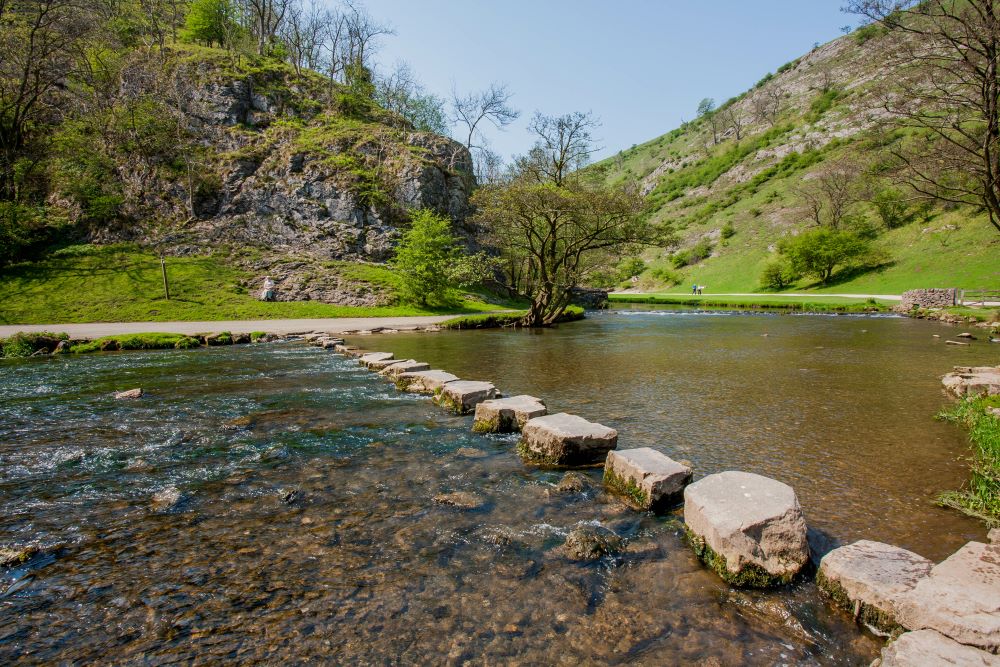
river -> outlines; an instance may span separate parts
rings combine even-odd
[[[446,415],[424,398],[402,395],[349,360],[294,342],[192,351],[107,354],[0,362],[0,547],[39,543],[42,554],[0,574],[0,662],[329,662],[373,664],[782,664],[868,664],[881,644],[823,602],[809,581],[772,593],[736,593],[700,565],[683,542],[676,519],[633,513],[599,492],[599,471],[588,472],[596,486],[581,496],[550,494],[561,473],[526,468],[513,453],[514,437],[470,434],[471,418]],[[419,359],[468,379],[491,379],[506,393],[532,393],[550,405],[620,429],[620,447],[649,446],[692,463],[697,477],[731,468],[773,476],[796,487],[817,551],[860,538],[892,542],[939,561],[969,539],[983,539],[982,525],[932,504],[933,495],[965,480],[966,434],[932,417],[946,403],[938,377],[954,365],[996,362],[997,351],[981,341],[967,348],[945,347],[943,325],[899,318],[745,315],[634,307],[542,332],[482,331],[357,337],[365,346]],[[569,529],[597,521],[630,540],[624,556],[587,565],[566,559],[558,548]],[[467,490],[485,499],[482,509],[464,510],[434,503],[435,494]],[[171,486],[183,493],[182,503],[166,512],[150,505],[153,494]],[[111,392],[138,386],[147,392],[138,402],[113,401]]]

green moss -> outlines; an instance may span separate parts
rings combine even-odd
[[[100,351],[171,349],[189,349],[201,346],[201,342],[196,338],[180,334],[168,333],[143,333],[118,336],[107,336],[84,343],[73,345],[69,351],[73,353],[88,353]]]
[[[624,497],[629,505],[636,509],[643,510],[650,509],[650,503],[648,494],[630,479],[625,479],[615,473],[611,468],[606,466],[604,472],[603,482],[614,491]]]
[[[499,417],[491,419],[479,419],[475,420],[472,430],[477,433],[495,433],[500,432],[501,426]]]
[[[822,594],[829,598],[835,605],[854,614],[857,604],[856,620],[864,624],[872,627],[891,636],[896,636],[904,630],[896,621],[892,615],[874,606],[858,601],[851,600],[845,589],[840,584],[828,579],[821,570],[817,572],[816,579],[817,586]]]
[[[530,449],[523,438],[518,443],[516,447],[517,453],[525,463],[542,467],[565,467],[565,462],[558,457],[550,455],[540,454]]]
[[[255,343],[259,342],[267,336],[266,332],[255,331],[250,333],[250,339],[251,343]]]
[[[718,574],[724,581],[736,587],[757,588],[769,588],[789,584],[795,579],[795,575],[776,576],[769,573],[761,567],[753,564],[746,565],[738,572],[733,572],[728,566],[726,558],[712,549],[704,539],[694,534],[685,525],[685,531],[687,538],[695,553],[702,561],[708,567]]]

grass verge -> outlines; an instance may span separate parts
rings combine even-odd
[[[849,313],[880,312],[890,311],[891,303],[874,299],[855,299],[844,297],[825,297],[821,295],[804,297],[761,295],[728,297],[724,296],[671,294],[612,294],[608,297],[612,303],[639,303],[729,308],[745,310],[787,310],[824,313],[832,312]]]
[[[440,327],[450,329],[481,329],[506,327],[518,325],[519,321],[528,313],[524,310],[497,313],[487,313],[457,317],[443,322]],[[560,323],[577,321],[585,318],[585,310],[581,307],[569,305],[559,320]]]
[[[990,410],[1000,409],[1000,396],[964,399],[956,406],[939,414],[939,418],[961,424],[969,429],[973,453],[971,457],[971,477],[962,490],[945,492],[939,496],[938,501],[941,505],[953,508],[984,521],[990,527],[1000,527],[1000,416]]]

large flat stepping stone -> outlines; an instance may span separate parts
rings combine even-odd
[[[873,541],[863,540],[835,549],[823,557],[817,576],[817,586],[840,607],[852,611],[857,619],[881,633],[892,634],[899,630],[897,604],[900,597],[912,589],[931,572],[934,562],[905,549]]]
[[[918,667],[939,666],[984,667],[1000,667],[1000,656],[972,647],[961,644],[932,630],[920,630],[903,634],[883,648],[881,658],[872,663],[872,667]]]
[[[396,385],[398,389],[409,392],[434,394],[446,384],[458,380],[456,375],[440,370],[423,371],[402,373],[396,377]]]
[[[496,398],[498,393],[494,385],[488,382],[461,380],[456,380],[443,385],[434,400],[439,404],[447,409],[458,414],[468,414],[474,411],[476,406],[483,401]]]
[[[917,583],[915,587],[900,598],[898,605],[898,619],[901,625],[911,630],[932,629],[962,644],[978,647],[993,653],[1000,652],[1000,545],[969,542],[946,560],[933,567],[929,575]]]
[[[384,369],[389,366],[400,362],[401,361],[393,358],[377,361],[372,361],[367,363],[367,368],[374,372],[380,372]]]
[[[809,561],[806,524],[794,490],[782,482],[752,473],[728,471],[708,476],[686,487],[684,494],[684,518],[691,542],[698,556],[726,581],[734,585],[761,588],[790,583]]]
[[[604,483],[613,491],[622,496],[631,507],[641,510],[663,510],[682,500],[684,488],[692,481],[692,469],[651,448],[638,448],[625,450],[609,451],[604,470]]]
[[[395,381],[396,378],[403,373],[406,373],[431,370],[429,364],[409,359],[390,364],[384,367],[379,373]]]
[[[390,352],[372,352],[360,357],[359,359],[359,363],[367,368],[370,368],[370,364],[380,362],[388,361],[394,359],[394,354]]]
[[[480,403],[476,406],[473,431],[480,433],[508,433],[520,431],[526,422],[533,418],[547,415],[547,408],[540,399],[526,395],[520,395],[512,397],[487,400]]]
[[[558,413],[531,419],[525,423],[522,429],[522,438],[518,445],[518,452],[526,462],[539,465],[564,466],[590,465],[603,462],[608,452],[616,448],[618,434],[615,429],[596,423],[590,422],[578,416],[565,413]]]

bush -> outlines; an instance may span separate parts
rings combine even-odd
[[[893,188],[886,188],[877,193],[873,198],[871,203],[884,226],[888,229],[892,229],[904,226],[913,220],[914,213],[900,191]]]
[[[800,277],[788,261],[784,259],[776,259],[771,261],[765,266],[760,279],[762,288],[770,290],[780,290],[788,287],[797,281]]]
[[[68,340],[68,335],[64,333],[52,333],[48,332],[32,333],[19,332],[5,339],[0,339],[0,358],[22,358],[29,357],[38,350],[45,349],[51,353],[60,341]]]
[[[671,260],[675,268],[682,268],[686,266],[697,264],[711,255],[713,248],[712,243],[707,239],[703,239],[694,246],[687,250],[676,253],[672,256]]]
[[[727,222],[720,230],[720,235],[723,240],[726,240],[732,237],[736,234],[736,230],[731,222]]]
[[[683,280],[682,276],[666,267],[662,267],[652,271],[650,274],[652,278],[669,286],[680,284]]]
[[[873,258],[873,250],[869,240],[852,231],[842,231],[824,227],[805,232],[796,237],[783,241],[778,249],[787,259],[794,271],[802,275],[812,276],[824,283],[828,281],[838,267],[862,263]]]
[[[422,305],[451,305],[458,300],[451,290],[450,270],[460,257],[449,219],[422,208],[413,215],[410,229],[405,233],[396,250],[396,255],[392,262],[401,276],[404,298]]]
[[[630,279],[631,277],[641,275],[646,269],[646,263],[641,258],[635,257],[623,259],[617,266],[616,270],[618,282]]]

